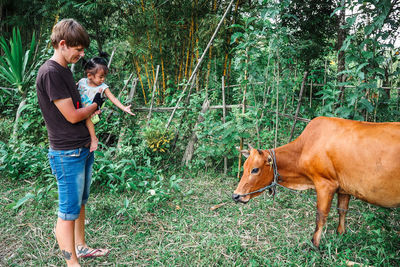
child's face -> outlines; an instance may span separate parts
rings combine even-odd
[[[105,71],[101,68],[100,69],[99,68],[95,74],[89,73],[88,74],[88,78],[93,85],[98,86],[104,83],[106,75]]]

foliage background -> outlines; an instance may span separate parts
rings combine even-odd
[[[135,87],[135,93],[131,102],[137,116],[129,117],[107,102],[101,121],[95,126],[102,145],[96,153],[93,181],[94,194],[106,191],[109,196],[124,196],[115,214],[125,214],[132,206],[131,195],[139,196],[143,203],[134,203],[150,213],[181,199],[189,198],[201,181],[193,178],[200,175],[222,177],[228,181],[221,184],[226,191],[217,191],[217,195],[229,194],[233,190],[240,167],[236,147],[249,142],[262,149],[279,146],[288,142],[293,128],[294,138],[300,134],[307,121],[317,116],[331,116],[368,121],[399,121],[399,23],[400,3],[394,0],[368,1],[275,1],[269,0],[249,1],[235,0],[233,5],[198,71],[191,90],[186,91],[170,127],[165,127],[171,112],[155,112],[148,118],[151,96],[155,84],[154,107],[174,107],[217,25],[230,1],[212,0],[179,1],[107,0],[46,0],[20,1],[0,0],[1,57],[0,84],[0,176],[9,187],[21,190],[4,188],[9,200],[5,204],[13,216],[33,203],[50,208],[56,204],[56,185],[48,167],[47,154],[48,143],[46,130],[37,102],[34,80],[39,66],[53,54],[49,39],[52,26],[62,18],[74,18],[84,25],[91,37],[92,43],[85,53],[88,58],[103,52],[113,55],[107,82],[113,92],[125,103],[129,100],[129,92]],[[396,252],[386,250],[390,258],[367,256],[367,264],[389,264],[399,258]],[[182,165],[185,149],[193,134],[197,137],[192,158],[188,165]],[[208,98],[212,107],[223,104],[222,85],[228,109],[224,120],[222,108],[211,108],[204,113],[200,112],[204,100]],[[6,79],[3,73],[10,72],[10,62],[19,67],[26,63],[14,80]],[[84,76],[81,66],[77,63],[73,68],[75,80]],[[13,62],[7,54],[7,48],[22,52]],[[293,126],[294,115],[304,119]],[[389,229],[399,229],[395,223]],[[198,122],[199,114],[205,119]],[[157,65],[159,69],[158,80],[156,73]],[[227,184],[232,187],[226,193]]]

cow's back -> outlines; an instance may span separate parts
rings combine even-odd
[[[340,192],[345,192],[370,203],[386,207],[400,206],[400,123],[372,123],[355,121],[336,118],[318,117],[310,122],[296,141],[303,146],[299,161],[304,173],[311,179],[329,179],[339,182]]]

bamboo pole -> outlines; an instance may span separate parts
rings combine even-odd
[[[148,47],[150,55],[150,63],[152,71],[152,76],[153,80],[155,79],[155,75],[153,61],[152,48],[151,41],[150,37],[149,32],[150,31],[146,30],[146,33],[148,41]],[[142,0],[141,3],[143,14],[145,11],[144,0]]]
[[[130,94],[129,92],[128,98],[126,103],[131,103],[136,92],[136,90],[138,78],[136,78],[132,80],[131,89]]]
[[[181,161],[182,165],[186,165],[186,167],[191,160],[194,154],[194,147],[198,139],[197,135],[195,131],[199,124],[204,121],[204,119],[203,114],[206,113],[209,108],[210,102],[207,98],[206,98],[203,103],[201,112],[199,113],[197,121],[195,125],[194,125],[192,134],[186,147],[185,152],[183,156]]]
[[[206,91],[206,94],[208,94],[209,78],[211,69],[212,57],[212,53],[213,45],[211,45],[209,51],[209,55],[207,67],[206,79],[206,83],[205,87]],[[214,14],[216,10],[216,0],[213,0],[212,4],[213,12]]]
[[[268,56],[268,58],[266,70],[265,79],[263,95],[263,107],[265,107],[267,103],[267,98],[265,97],[269,94],[270,86],[267,86],[268,79],[269,73],[270,56]],[[264,108],[263,108],[260,120],[262,121],[262,120],[264,116]]]
[[[132,87],[128,96],[126,103],[131,103],[133,99],[134,95],[136,91],[137,81],[139,79],[135,78],[132,83]],[[122,128],[120,135],[118,139],[117,146],[117,151],[120,151],[122,146],[122,143],[124,139],[126,132],[127,128],[126,126]]]
[[[159,42],[159,48],[161,60],[161,65],[162,83],[162,102],[164,102],[164,101],[163,97],[165,96],[166,86],[165,82],[164,65],[163,54],[162,47],[160,39]],[[152,4],[152,9],[153,7],[154,16],[153,14],[156,30],[159,35],[159,33],[160,31],[158,26],[158,22],[156,14],[156,10],[154,6],[154,4]],[[161,97],[161,90],[159,93]]]
[[[114,55],[115,55],[116,48],[115,46],[111,54],[110,59],[108,63],[107,68],[110,68]]]
[[[246,97],[247,87],[248,63],[248,52],[247,47],[245,51],[246,55],[245,66],[245,71],[244,76],[245,84],[243,92],[242,109],[242,114],[245,114],[246,110]],[[238,159],[238,169],[237,178],[240,179],[241,168],[242,160],[242,154],[243,153],[239,152]],[[240,139],[240,151],[244,150],[243,149],[244,138],[242,136]]]
[[[312,96],[313,84],[313,80],[311,80],[310,88],[309,101],[309,106],[311,109],[312,105]]]
[[[196,15],[195,25],[196,29],[195,28],[196,36],[196,43],[195,47],[196,55],[196,62],[198,62],[199,58],[199,45],[198,28],[198,19]],[[200,90],[199,80],[199,76],[198,74],[196,81],[196,92],[199,92]],[[196,7],[197,5],[197,0],[196,1]]]
[[[147,104],[146,94],[144,88],[143,82],[141,78],[140,72],[141,70],[140,66],[139,66],[137,61],[135,60],[134,62],[136,67],[137,75],[139,79],[141,86],[144,99],[145,104]]]
[[[124,90],[126,89],[128,85],[134,74],[133,72],[132,72],[129,77],[127,81],[122,89],[119,93],[118,95],[118,99],[120,99]]]
[[[216,36],[216,35],[224,20],[234,1],[235,0],[231,0],[230,4],[229,5],[219,23],[205,50],[204,50],[202,55],[199,60],[193,72],[186,85],[179,99],[178,100],[176,105],[166,125],[166,128],[168,128],[172,120],[176,110],[183,96],[189,85],[196,73],[199,67],[202,62],[205,55],[210,47]]]
[[[190,76],[188,76],[189,66],[189,62],[191,47],[192,41],[191,43],[192,38],[193,28],[193,16],[191,22],[189,32],[189,34],[187,50],[186,59],[185,69],[184,76],[186,78]]]
[[[326,85],[327,75],[327,59],[325,59],[324,74],[324,86]],[[322,100],[322,104],[324,107],[325,103],[325,99]]]
[[[293,124],[290,135],[289,139],[289,143],[292,139],[295,127],[297,121],[297,117],[300,109],[302,97],[305,85],[306,80],[308,75],[308,71],[305,71],[303,78],[303,79],[300,91],[298,102],[297,108],[295,114],[295,116]]]
[[[226,122],[226,111],[225,94],[225,85],[224,76],[222,76],[222,97],[223,113],[223,124],[227,123]],[[227,158],[228,157],[224,156],[224,175],[228,174],[227,173]]]
[[[182,48],[180,61],[179,70],[177,78],[176,84],[179,84],[182,79],[182,75],[184,71],[183,68],[184,68],[183,66],[185,58],[185,51],[184,53],[185,49],[184,44],[182,44]]]
[[[149,89],[150,92],[151,90],[151,84],[152,82],[150,77],[149,76],[147,67],[147,63],[145,58],[144,55],[142,55],[144,63],[145,71],[146,76]]]
[[[206,78],[206,82],[205,87],[207,93],[208,90],[209,83],[209,79],[211,68],[212,56],[212,52],[213,46],[211,46],[209,52],[209,54],[207,66]]]
[[[279,93],[280,77],[279,62],[280,58],[279,53],[279,47],[276,52],[277,53],[276,72],[276,78],[277,76],[276,85],[276,116],[275,129],[274,148],[278,147],[277,146],[277,137],[279,122],[279,118],[278,114],[279,110]]]
[[[152,96],[151,101],[149,113],[147,117],[147,124],[148,126],[151,118],[152,110],[154,102],[154,95],[156,91],[157,86],[157,82],[159,69],[159,65],[157,65],[156,72],[155,80],[154,80]]]

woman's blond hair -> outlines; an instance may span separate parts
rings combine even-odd
[[[65,40],[67,46],[72,47],[79,46],[83,46],[83,48],[88,48],[90,44],[90,39],[88,34],[83,26],[73,19],[64,19],[55,24],[52,30],[51,39],[52,46],[55,48],[58,48],[58,45],[61,40]]]

